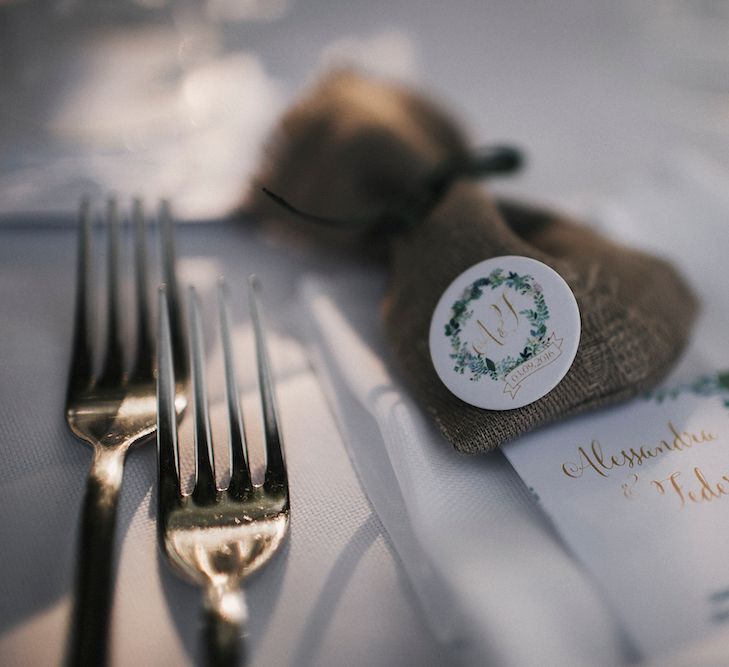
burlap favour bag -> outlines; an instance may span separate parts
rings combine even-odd
[[[675,270],[667,262],[607,240],[587,227],[552,212],[511,201],[496,201],[481,187],[469,181],[471,155],[458,127],[437,107],[413,92],[343,71],[327,78],[284,117],[257,181],[306,212],[334,223],[326,226],[286,212],[259,190],[253,189],[247,209],[258,217],[275,218],[310,237],[383,258],[390,264],[390,280],[384,308],[385,329],[401,371],[419,401],[454,447],[466,453],[486,452],[526,432],[575,414],[627,399],[656,385],[665,375],[688,341],[697,308],[696,300]],[[469,405],[452,394],[437,375],[430,358],[429,329],[435,305],[451,282],[468,268],[486,259],[504,255],[518,255],[539,260],[559,273],[573,292],[580,310],[581,334],[575,359],[565,377],[543,397],[523,407],[507,410],[487,410]]]

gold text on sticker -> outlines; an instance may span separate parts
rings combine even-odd
[[[520,322],[520,317],[504,291],[500,300],[494,303],[489,304],[488,310],[488,314],[497,320],[495,323],[489,321],[490,329],[481,319],[477,319],[477,324],[481,332],[482,336],[481,340],[472,344],[472,348],[477,354],[482,355],[486,354],[489,339],[498,345],[503,346],[506,338],[518,330]],[[507,329],[507,319],[511,327]]]

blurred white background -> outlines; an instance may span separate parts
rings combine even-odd
[[[199,219],[224,215],[239,201],[270,129],[285,106],[325,69],[345,62],[416,85],[443,101],[464,123],[475,143],[510,140],[528,150],[529,164],[523,175],[498,187],[569,205],[626,187],[636,177],[678,160],[691,161],[706,173],[729,166],[729,3],[724,0],[596,1],[559,0],[554,2],[459,0],[446,3],[397,0],[334,2],[323,0],[154,0],[87,2],[80,0],[0,0],[0,218],[18,218],[15,214],[72,211],[82,192],[173,196],[180,216]]]

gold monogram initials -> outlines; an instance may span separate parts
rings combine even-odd
[[[477,325],[481,331],[482,337],[479,341],[472,343],[472,347],[475,352],[480,355],[486,354],[487,346],[492,342],[499,346],[504,346],[503,341],[518,330],[520,322],[519,315],[504,292],[501,297],[501,299],[488,305],[488,313],[493,314],[497,323],[490,328],[479,319],[477,319]],[[507,321],[511,327],[507,329]],[[503,306],[498,305],[503,302]]]

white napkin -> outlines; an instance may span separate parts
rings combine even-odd
[[[383,285],[379,276],[364,272],[328,279],[306,279],[301,290],[302,314],[308,321],[310,347],[344,432],[344,438],[361,481],[403,561],[434,632],[469,664],[524,665],[618,664],[623,658],[621,639],[610,613],[589,581],[560,546],[529,497],[527,490],[500,453],[475,459],[457,454],[436,432],[393,375],[376,316]]]
[[[301,290],[302,318],[306,320],[309,346],[343,430],[345,440],[362,483],[402,559],[435,633],[472,664],[522,665],[616,664],[635,656],[616,621],[586,575],[559,544],[519,478],[500,454],[467,459],[452,450],[401,386],[390,361],[377,316],[384,287],[380,274],[361,272],[307,279]],[[663,172],[641,180],[615,197],[602,199],[593,211],[593,218],[606,231],[633,244],[669,257],[685,274],[704,302],[703,314],[690,348],[672,376],[672,382],[729,365],[721,324],[729,307],[729,291],[721,283],[729,230],[726,224],[727,202],[718,183],[729,183],[726,175],[699,156],[682,156]]]

